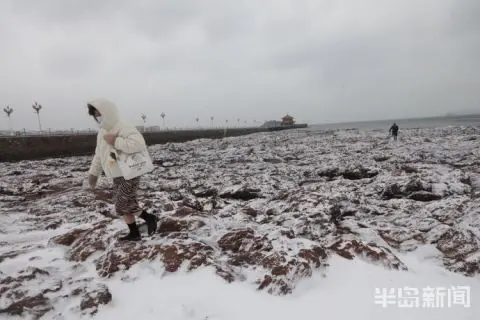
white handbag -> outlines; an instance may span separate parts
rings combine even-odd
[[[154,167],[152,160],[147,149],[140,152],[128,154],[115,149],[117,156],[117,164],[125,180],[130,180],[145,174],[153,171]]]

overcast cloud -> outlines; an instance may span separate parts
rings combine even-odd
[[[447,112],[480,109],[480,0],[254,0],[234,1],[222,0],[1,0],[0,5],[1,80],[0,103],[14,107],[12,118],[16,128],[36,129],[36,118],[31,107],[33,100],[44,105],[41,115],[44,128],[77,128],[94,127],[86,113],[85,101],[99,96],[113,100],[132,122],[141,123],[140,114],[145,112],[148,124],[161,124],[160,113],[165,111],[167,126],[193,126],[197,116],[202,124],[209,125],[213,115],[217,124],[235,123],[237,118],[248,121],[278,119],[287,112],[295,116],[299,122],[316,123],[439,115]],[[0,128],[7,128],[5,118]]]

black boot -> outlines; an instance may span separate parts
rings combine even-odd
[[[139,232],[138,227],[135,221],[133,223],[129,224],[126,225],[128,226],[130,233],[125,236],[119,238],[120,241],[137,241],[141,240],[141,236]]]
[[[141,215],[139,217],[146,221],[147,227],[148,236],[149,235],[151,235],[155,233],[157,229],[157,218],[155,215],[148,213],[145,211],[143,211]]]

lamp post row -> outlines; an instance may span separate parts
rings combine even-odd
[[[165,128],[165,117],[166,115],[163,111],[160,115],[162,119],[163,123],[163,127]],[[146,120],[147,116],[146,115],[142,113],[140,117],[141,117],[142,120],[144,125],[146,124]],[[213,128],[214,121],[214,117],[212,116],[210,117],[211,125]],[[201,118],[197,117],[196,116],[195,121],[198,126],[200,119]],[[237,125],[240,125],[241,118],[237,118]],[[228,119],[227,120],[226,118],[225,123],[228,124]],[[252,121],[256,124],[258,122],[255,120]],[[247,124],[247,120],[244,120],[244,123]]]
[[[37,115],[39,130],[40,131],[41,131],[41,127],[40,110],[42,109],[42,105],[38,104],[38,102],[34,102],[34,103],[32,106],[32,107]],[[9,120],[9,126],[11,131],[13,132],[13,129],[11,121],[11,115],[13,112],[15,110],[8,105],[3,109]]]
[[[42,131],[42,127],[41,123],[40,112],[43,108],[42,105],[35,101],[32,106],[32,107],[34,111],[37,115],[38,125],[39,131]],[[11,115],[13,112],[15,110],[8,105],[3,109],[8,118],[9,124],[9,128],[13,133],[13,127],[11,121]],[[162,119],[163,125],[164,129],[165,127],[165,117],[166,115],[163,111],[160,115]],[[141,114],[141,120],[142,118],[144,125],[146,122],[147,117],[145,114]],[[210,118],[212,126],[213,126],[214,117],[212,115]],[[197,124],[198,125],[200,118],[196,116],[195,120]],[[238,118],[237,117],[237,121],[238,125],[240,123],[240,119]],[[224,123],[228,124],[228,118]]]

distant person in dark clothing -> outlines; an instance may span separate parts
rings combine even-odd
[[[399,128],[397,124],[394,122],[392,126],[390,127],[389,131],[392,135],[395,141],[397,140],[398,132]]]

